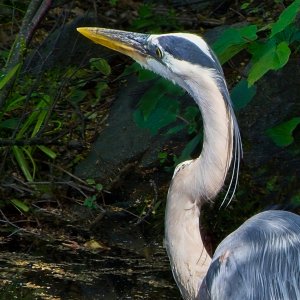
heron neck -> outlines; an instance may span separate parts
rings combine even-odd
[[[196,202],[192,203],[183,193],[178,197],[178,191],[176,187],[172,188],[175,183],[174,180],[169,191],[166,210],[165,225],[165,244],[169,257],[173,275],[184,299],[196,299],[200,287],[210,265],[211,259],[205,248],[200,232],[199,227],[200,210]]]
[[[165,224],[165,235],[166,247],[170,258],[173,273],[184,299],[196,299],[202,280],[206,274],[211,262],[209,255],[204,246],[203,238],[201,237],[199,220],[201,211],[201,207],[204,202],[211,200],[216,196],[222,187],[232,158],[232,141],[233,137],[232,128],[232,117],[217,85],[211,80],[207,82],[203,81],[186,81],[185,87],[194,98],[200,109],[203,117],[204,133],[203,149],[201,155],[196,159],[188,162],[184,162],[181,166],[177,167],[169,191],[167,200]],[[207,76],[203,78],[211,78]],[[198,82],[202,82],[201,86]]]
[[[212,76],[206,76],[201,79],[202,85],[195,81],[188,82],[188,89],[190,93],[199,107],[203,120],[203,145],[201,154],[198,158],[194,160],[188,165],[187,181],[185,185],[191,195],[200,205],[204,202],[214,199],[224,184],[225,178],[231,163],[233,146],[233,118],[231,110],[221,94],[220,89],[212,78]],[[228,87],[224,86],[225,90]]]

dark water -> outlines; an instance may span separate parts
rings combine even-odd
[[[11,240],[7,243],[0,244],[1,248],[0,257],[0,299],[123,299],[181,299],[172,278],[167,257],[163,248],[160,244],[152,244],[151,249],[147,248],[134,251],[123,248],[121,244],[114,248],[104,250],[90,251],[82,247],[72,249],[56,242],[52,243],[34,243],[24,251],[19,245],[25,242],[18,237]],[[19,249],[13,253],[12,249]]]

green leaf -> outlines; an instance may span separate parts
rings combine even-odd
[[[256,92],[256,88],[253,84],[250,88],[248,85],[247,80],[243,79],[242,79],[235,85],[231,92],[231,97],[234,108],[237,111],[245,107],[252,99],[255,96]]]
[[[98,99],[100,99],[102,96],[103,92],[109,88],[108,84],[104,82],[100,82],[98,83],[97,84],[95,89],[95,93]]]
[[[87,184],[92,185],[96,184],[95,179],[91,178],[87,178],[86,180]]]
[[[158,158],[161,159],[165,160],[168,156],[168,153],[166,152],[159,152],[158,154]]]
[[[123,72],[118,78],[126,77],[127,76],[137,72],[141,69],[141,66],[136,62],[135,62],[130,65],[126,66]]]
[[[107,61],[105,59],[101,58],[91,58],[89,61],[92,67],[93,68],[99,71],[104,75],[107,76],[111,74],[111,68]]]
[[[290,120],[276,126],[272,128],[267,130],[267,134],[277,146],[282,147],[286,147],[293,143],[294,139],[293,136],[293,132],[300,123],[300,117],[295,117]]]
[[[274,59],[275,63],[274,64],[274,68],[272,69],[276,70],[283,67],[288,61],[291,53],[291,51],[287,42],[283,41],[277,47]]]
[[[95,189],[98,191],[102,191],[103,189],[103,185],[99,183],[98,182],[95,186]]]
[[[52,159],[54,159],[58,156],[57,155],[54,151],[47,147],[43,145],[38,145],[37,147],[49,157]]]
[[[295,19],[300,10],[300,0],[296,0],[285,9],[283,11],[280,15],[278,19],[272,26],[272,28],[270,38],[271,38],[278,33],[282,31],[289,25],[294,22]]]
[[[242,4],[240,8],[243,10],[247,9],[249,7],[250,3],[251,2],[246,2]]]
[[[36,123],[31,135],[31,137],[34,137],[40,129],[43,122],[45,118],[48,113],[48,107],[50,104],[51,99],[50,96],[46,95],[42,95],[42,98],[38,104],[35,108],[35,109],[29,116],[24,123],[16,136],[16,140],[24,137],[25,133],[29,130],[30,126]]]
[[[181,124],[179,125],[178,125],[169,129],[166,133],[168,135],[174,134],[182,130],[186,127],[186,124]]]
[[[1,79],[0,82],[0,90],[10,81],[17,72],[19,69],[21,65],[19,62],[18,64],[17,64],[10,70],[9,71],[7,74],[3,74]]]
[[[19,109],[23,102],[26,98],[26,96],[22,96],[18,95],[15,97],[13,97],[9,99],[9,103],[7,103],[7,108],[5,109],[6,113],[13,110],[18,109]]]
[[[35,137],[40,130],[47,116],[48,112],[48,110],[41,110],[39,114],[38,113],[36,123],[35,125],[32,132],[31,137]]]
[[[29,210],[29,208],[24,202],[17,199],[10,199],[10,202],[16,207],[21,210],[25,212],[28,212]]]
[[[154,79],[159,78],[159,76],[153,72],[149,70],[145,69],[144,69],[140,67],[140,69],[138,71],[138,78],[139,82],[149,81]]]
[[[238,28],[230,28],[224,31],[222,34],[212,46],[212,48],[218,57],[222,65],[232,57],[245,48],[249,42],[251,42],[257,39],[257,25],[249,25],[244,27]]]
[[[253,64],[249,71],[248,82],[249,86],[253,85],[259,79],[270,70],[276,70],[283,67],[287,62],[289,58],[291,52],[287,43],[284,41],[277,45],[275,40],[271,39],[266,43],[254,43],[250,48],[249,46],[249,51],[252,52],[253,56],[252,60]]]
[[[167,94],[171,94],[172,96],[176,95],[177,97],[182,95],[183,94],[183,90],[179,87],[168,81],[162,78],[158,80],[144,93],[139,102],[139,108],[143,115],[145,120],[149,117],[151,113],[155,110],[159,101],[168,101],[166,100],[162,100]]]
[[[33,180],[33,177],[29,169],[29,167],[22,148],[17,146],[13,146],[12,149],[15,157],[26,179],[30,182],[34,181]]]
[[[78,104],[84,100],[84,99],[87,95],[87,91],[85,91],[77,89],[73,89],[69,95],[69,98],[72,103],[77,104]]]
[[[0,123],[0,128],[11,129],[16,129],[19,123],[19,119],[17,118],[13,118],[5,120],[1,122]]]
[[[86,198],[83,205],[89,208],[96,208],[95,203],[95,202],[97,199],[96,195],[93,195],[93,196]]]
[[[300,204],[300,193],[297,194],[293,196],[292,197],[290,201],[292,204],[299,206]]]
[[[143,128],[148,128],[152,134],[156,134],[162,128],[170,124],[176,120],[179,110],[179,102],[175,99],[164,96],[164,97],[160,99],[157,103],[155,110],[153,110],[145,120],[143,113],[139,108],[134,113],[134,119],[137,125]]]

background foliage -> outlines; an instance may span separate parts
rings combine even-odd
[[[0,208],[14,208],[27,216],[34,211],[33,203],[40,197],[55,199],[64,189],[63,198],[75,200],[93,211],[99,208],[98,199],[102,199],[105,186],[91,178],[84,180],[75,176],[71,170],[84,157],[95,138],[98,124],[104,124],[118,83],[125,79],[131,74],[136,74],[140,83],[149,83],[150,87],[141,96],[133,117],[138,126],[149,129],[152,135],[175,136],[186,131],[190,138],[180,154],[170,153],[163,149],[158,153],[158,160],[165,169],[172,170],[176,164],[193,156],[201,145],[202,139],[201,117],[196,106],[183,103],[184,91],[171,83],[141,68],[136,64],[116,64],[111,66],[107,59],[95,56],[86,63],[70,64],[67,68],[58,66],[46,68],[47,60],[41,62],[34,71],[28,67],[42,48],[51,43],[48,39],[49,24],[41,22],[46,14],[54,26],[51,30],[61,32],[60,26],[74,18],[73,4],[68,3],[66,8],[60,9],[61,2],[51,3],[46,1],[8,2],[1,7],[9,11],[7,15],[14,13],[15,22],[11,25],[14,33],[15,40],[10,40],[0,49],[0,59],[2,67],[0,75],[0,152],[3,159],[0,165],[3,196],[0,200]],[[300,37],[299,20],[300,0],[288,2],[275,17],[266,21],[259,18],[227,27],[220,32],[212,47],[226,69],[232,60],[243,61],[242,72],[228,81],[233,103],[236,111],[246,109],[256,94],[258,81],[270,70],[279,70],[284,67],[292,54],[298,53]],[[184,26],[179,22],[176,9],[170,8],[158,13],[159,4],[139,4],[132,20],[124,25],[125,29],[134,31],[153,32],[184,31]],[[267,130],[265,134],[280,148],[288,147],[295,142],[294,133],[299,127],[300,116],[295,113],[293,117]],[[242,2],[239,7],[244,14],[255,15],[259,13],[259,5],[254,1]],[[122,1],[108,1],[105,5],[116,10]],[[149,203],[145,202],[136,212],[144,214]],[[11,183],[12,179],[21,183],[22,187],[17,188]],[[162,201],[158,200],[153,207],[154,213],[160,206]],[[67,181],[60,180],[64,175],[73,180]],[[274,183],[270,182],[269,189],[273,189]],[[48,56],[54,56],[53,48]],[[67,192],[66,186],[74,191]],[[7,219],[6,214],[2,212],[3,218]],[[18,230],[20,226],[11,226]],[[196,34],[201,31],[197,27]],[[9,16],[6,21],[10,22]]]

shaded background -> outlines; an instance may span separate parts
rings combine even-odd
[[[241,1],[168,1],[161,3],[146,1],[4,1],[1,8],[1,64],[5,70],[9,62],[23,62],[15,82],[1,92],[2,117],[0,146],[2,161],[0,166],[1,254],[1,298],[35,299],[180,299],[163,246],[163,223],[166,194],[175,164],[190,141],[201,132],[201,117],[197,114],[193,119],[192,130],[183,130],[171,135],[166,133],[174,126],[180,126],[185,108],[194,104],[186,94],[175,91],[180,107],[174,124],[154,131],[137,123],[135,117],[141,98],[156,85],[157,77],[141,80],[139,70],[127,68],[133,63],[130,59],[93,44],[78,34],[75,28],[81,26],[96,26],[144,32],[188,31],[203,35],[211,45],[229,28],[252,24],[262,27],[273,22],[291,1],[249,1],[248,5]],[[255,84],[255,95],[245,107],[236,110],[244,147],[244,154],[237,193],[229,207],[219,210],[222,194],[215,204],[205,207],[204,224],[212,249],[226,236],[251,216],[262,210],[273,208],[289,209],[297,212],[300,199],[299,182],[299,127],[292,132],[294,141],[286,147],[278,147],[266,132],[271,128],[300,115],[299,86],[299,55],[296,44],[287,64],[279,70],[269,72]],[[244,50],[223,65],[230,90],[241,78],[245,78],[249,69],[250,54]],[[39,99],[50,99],[47,108],[47,115],[37,135],[32,137],[32,124],[17,142],[15,137],[35,110],[40,112]],[[30,174],[34,174],[32,181],[28,180],[13,149],[15,145],[30,152],[35,164],[25,156]],[[37,8],[30,23],[25,25],[29,4]],[[52,158],[36,146],[46,145],[56,155]],[[194,157],[198,156],[202,148],[200,142],[189,154]],[[25,39],[26,49],[21,48],[17,33]],[[12,110],[7,103],[19,103]],[[90,58],[104,58],[100,62]],[[10,48],[14,55],[9,59]]]

